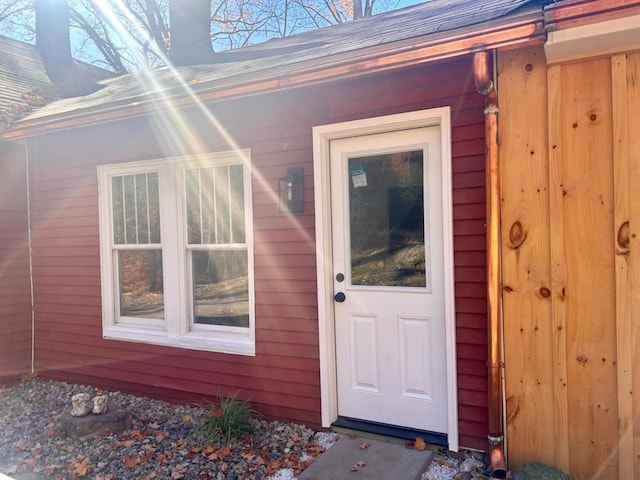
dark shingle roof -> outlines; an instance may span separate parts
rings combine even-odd
[[[28,107],[22,94],[27,94],[35,89],[50,85],[50,82],[38,53],[34,45],[29,44],[6,37],[0,35],[0,127],[2,127],[3,120],[12,110]]]
[[[163,68],[153,71],[130,74],[99,82],[101,89],[86,96],[58,100],[36,111],[22,120],[36,123],[48,117],[58,118],[160,98],[160,94],[184,95],[185,87],[199,90],[204,88],[215,89],[266,78],[276,78],[310,67],[322,67],[338,60],[347,62],[366,54],[396,47],[400,45],[409,46],[414,42],[448,37],[456,32],[478,29],[487,22],[498,22],[504,17],[530,7],[542,8],[543,0],[433,0],[425,3],[342,24],[327,27],[238,49],[218,53],[216,64],[174,68]]]

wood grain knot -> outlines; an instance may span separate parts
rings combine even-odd
[[[549,289],[546,287],[542,287],[539,289],[539,293],[543,298],[547,298],[550,297],[551,293],[550,289]]]
[[[617,242],[619,247],[623,249],[629,249],[630,239],[629,222],[625,221],[620,227],[617,234]]]
[[[579,363],[586,364],[588,360],[586,357],[587,356],[579,355],[576,359]]]
[[[509,236],[510,248],[515,250],[520,247],[526,238],[526,233],[524,227],[519,221],[515,221],[512,225],[509,232]]]
[[[525,69],[527,72],[531,72],[533,69],[533,65],[531,63],[527,63],[529,64],[526,64]]]

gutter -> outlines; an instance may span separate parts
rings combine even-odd
[[[498,48],[527,43],[544,41],[544,32],[540,10],[535,9],[513,19],[508,23],[491,23],[478,30],[476,25],[456,32],[444,32],[436,36],[432,35],[368,50],[363,57],[362,52],[338,55],[328,61],[310,61],[303,65],[294,64],[277,72],[259,73],[250,78],[251,72],[244,72],[242,77],[230,77],[222,84],[211,86],[185,86],[168,95],[162,96],[162,102],[158,102],[159,97],[134,97],[121,104],[108,107],[87,108],[75,111],[71,116],[67,113],[38,118],[25,119],[23,123],[2,133],[0,139],[13,140],[61,129],[68,129],[146,115],[162,109],[188,107],[196,104],[282,91],[295,88],[363,77],[397,68],[415,66],[472,53],[477,45],[482,45],[486,48]]]
[[[489,72],[489,54],[486,50],[474,53],[473,64],[473,74],[478,92],[485,97],[485,133],[486,149],[485,166],[486,174],[487,268],[488,332],[488,376],[489,412],[488,425],[489,431],[487,436],[490,446],[489,455],[493,478],[506,479],[506,468],[504,448],[503,399],[502,381],[504,370],[502,339],[501,268],[500,245],[500,187],[498,141],[498,97],[496,87]]]

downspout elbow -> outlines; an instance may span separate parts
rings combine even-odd
[[[489,53],[484,51],[474,53],[473,62],[473,73],[477,91],[485,98],[485,107],[489,107],[491,106],[497,108],[497,91],[489,70],[489,63],[488,59]]]

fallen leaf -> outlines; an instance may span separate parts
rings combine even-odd
[[[415,445],[415,442],[410,441],[406,441],[404,445],[406,449],[414,449]]]
[[[171,459],[172,457],[171,453],[169,452],[164,452],[157,455],[156,458],[157,461],[162,463]]]
[[[92,466],[90,462],[87,458],[84,458],[73,466],[74,467],[72,471],[72,473],[76,474],[77,475],[84,476],[88,474],[91,469]]]
[[[354,440],[358,438],[357,435],[353,434],[348,434],[348,438]]]
[[[178,450],[182,450],[185,446],[185,440],[181,438],[176,441],[177,442],[172,442],[171,444],[174,448]]]
[[[358,467],[362,467],[366,465],[364,461],[361,460],[355,463],[357,464],[354,464]]]
[[[442,466],[444,466],[448,468],[452,468],[454,467],[453,463],[446,461],[442,459],[438,459],[438,464]]]
[[[42,472],[45,476],[51,476],[53,473],[61,468],[60,465],[46,465]]]
[[[26,441],[24,439],[20,439],[13,447],[14,450],[26,450],[28,449],[28,445]]]
[[[184,423],[188,423],[191,419],[192,418],[188,415],[183,415],[182,418],[182,422]]]
[[[139,465],[140,461],[140,459],[136,457],[132,457],[126,456],[124,459],[124,466],[127,468],[135,468]]]
[[[356,465],[352,465],[350,469],[353,472],[355,472],[359,470],[357,466]]]
[[[133,440],[125,440],[123,441],[117,441],[115,444],[116,447],[122,447],[129,448],[133,446],[136,442]]]
[[[267,466],[264,471],[270,476],[280,469],[280,463],[276,461],[271,461]]]
[[[365,450],[369,448],[370,444],[366,442],[362,442],[360,445],[360,449]]]
[[[140,463],[143,463],[147,461],[152,458],[153,455],[151,454],[145,454],[139,458]]]
[[[173,468],[171,475],[172,479],[176,480],[181,479],[185,477],[186,468],[182,465],[178,465]]]
[[[414,448],[419,451],[424,451],[426,448],[426,442],[421,437],[417,437],[414,443]]]

